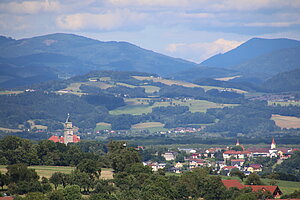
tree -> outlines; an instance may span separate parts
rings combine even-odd
[[[69,174],[65,174],[60,172],[57,172],[53,173],[49,180],[50,180],[50,182],[54,184],[55,188],[56,191],[58,185],[61,184],[63,184],[61,185],[65,188],[67,184],[69,184],[71,182],[71,178]]]
[[[243,151],[243,147],[241,146],[235,146],[231,148],[231,150],[238,151]]]
[[[85,189],[84,190],[84,192],[89,192],[89,189],[92,187],[93,183],[93,179],[88,175],[90,174],[83,172],[78,171],[80,170],[77,170],[73,171],[71,175],[72,182],[75,186],[75,184],[79,186],[81,191],[81,188]]]
[[[77,185],[69,185],[65,187],[63,191],[63,192],[65,199],[66,200],[81,200],[81,196],[82,196],[80,192],[80,187]]]
[[[236,176],[240,178],[243,183],[243,179],[247,177],[246,176],[243,172],[236,168],[235,168],[231,170],[230,175],[231,176]]]
[[[257,200],[257,198],[254,193],[244,193],[240,194],[237,198],[234,199],[237,200]]]
[[[9,184],[9,177],[6,175],[1,173],[1,170],[0,173],[0,187],[2,187],[2,191],[4,186]]]
[[[26,200],[48,200],[47,198],[43,193],[39,192],[31,192],[27,194],[26,195],[23,199]]]
[[[95,176],[93,177],[99,178],[101,174],[101,168],[100,163],[99,163],[96,161],[89,159],[84,159],[77,165],[77,169],[90,175],[91,176]]]
[[[48,194],[47,196],[49,200],[65,200],[65,199],[64,195],[63,190],[57,190],[53,191],[49,193]]]
[[[56,191],[58,186],[58,185],[62,183],[62,176],[63,176],[61,172],[57,172],[53,173],[49,180],[54,186],[55,188]]]
[[[263,183],[260,179],[259,175],[255,174],[257,173],[253,173],[249,175],[245,182],[246,185],[263,185]]]
[[[15,164],[13,165],[9,165],[7,168],[7,174],[10,180],[10,182],[16,183],[20,181],[36,181],[40,178],[39,177],[35,171],[34,169],[28,169],[28,167],[24,164]]]
[[[48,179],[44,177],[42,177],[42,181],[41,182],[43,190],[44,193],[52,191],[52,188],[50,183]]]
[[[108,144],[109,152],[109,157],[111,160],[112,164],[112,168],[117,172],[121,172],[128,168],[130,168],[133,164],[138,163],[141,161],[138,151],[133,148],[128,148],[126,147],[126,143],[121,141],[115,142],[117,141],[113,141]]]

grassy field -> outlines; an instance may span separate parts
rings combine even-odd
[[[215,80],[226,81],[227,81],[237,78],[242,77],[238,75],[236,76],[227,77],[219,78],[215,78]]]
[[[132,130],[147,130],[151,133],[157,132],[160,131],[167,131],[167,129],[163,128],[164,126],[165,125],[159,122],[145,122],[147,123],[142,123],[136,124],[131,127]]]
[[[206,112],[207,109],[212,108],[221,108],[226,107],[237,106],[237,104],[218,104],[216,103],[203,100],[185,100],[187,101],[174,100],[170,103],[171,102],[157,102],[155,103],[151,106],[150,107],[146,101],[148,99],[146,98],[145,97],[143,102],[142,99],[135,98],[133,99],[129,99],[125,101],[127,105],[108,112],[113,115],[125,114],[140,115],[144,113],[146,114],[152,112],[152,108],[156,107],[167,106],[172,106],[176,105],[187,106],[189,107],[191,112]]]
[[[74,167],[62,166],[29,166],[29,168],[34,169],[40,177],[43,177],[50,178],[52,174],[56,172],[60,172],[68,174],[72,174],[70,173],[75,169]],[[101,178],[106,179],[112,179],[113,177],[113,170],[111,169],[103,168],[101,172]],[[0,171],[4,173],[7,171],[6,168],[6,166],[2,165],[0,165]]]
[[[139,80],[152,80],[154,82],[159,82],[168,85],[179,85],[185,87],[200,87],[204,89],[206,91],[212,89],[216,89],[221,90],[225,89],[225,88],[212,86],[203,86],[192,83],[182,81],[174,80],[165,79],[158,77],[153,77],[137,76],[133,76],[133,78],[135,78]],[[232,91],[234,91],[238,93],[246,93],[248,92],[239,89],[231,88],[227,88],[228,89]]]
[[[300,102],[274,102],[268,101],[268,105],[276,105],[287,106],[291,105],[296,106],[300,106]]]
[[[277,184],[275,185],[278,185],[280,189],[283,193],[284,194],[289,194],[295,191],[295,190],[299,190],[300,188],[300,182],[285,181],[281,180],[276,180]],[[265,184],[269,185],[270,181],[273,181],[270,179],[261,179]]]
[[[45,130],[49,127],[42,125],[36,125],[34,121],[35,120],[29,120],[27,121],[30,125],[30,128],[33,129],[35,128],[39,130]]]
[[[94,86],[95,87],[99,87],[101,89],[106,89],[112,87],[114,87],[114,85],[106,84],[108,83],[98,82],[84,82],[85,85]]]
[[[145,92],[150,94],[156,92],[157,92],[161,89],[159,87],[155,86],[142,86],[140,87],[145,88]]]
[[[9,132],[16,132],[14,133],[18,132],[22,132],[22,130],[18,129],[13,129],[0,127],[0,131]]]
[[[103,122],[100,122],[96,124],[96,126],[95,131],[102,130],[112,129],[111,128],[111,124]]]
[[[23,91],[0,91],[0,95],[4,95],[17,94],[23,93]]]
[[[165,125],[159,122],[147,122],[145,123],[141,123],[133,125],[132,128],[137,129],[142,129],[154,127],[162,127]]]
[[[288,116],[276,115],[272,115],[272,118],[270,119],[274,120],[276,125],[282,128],[300,128],[300,118]]]

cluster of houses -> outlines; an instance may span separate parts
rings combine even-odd
[[[286,148],[276,148],[276,144],[273,137],[270,148],[250,148],[246,149],[237,141],[236,146],[239,151],[231,150],[227,147],[228,148],[210,148],[202,151],[198,151],[190,149],[179,149],[182,151],[186,151],[188,156],[183,160],[186,162],[175,162],[178,152],[167,152],[161,155],[165,158],[166,162],[162,163],[154,162],[146,162],[143,164],[151,167],[153,171],[157,171],[161,169],[164,169],[170,172],[177,173],[181,173],[184,171],[192,170],[198,167],[210,167],[218,174],[225,175],[229,176],[232,169],[238,169],[246,175],[253,173],[257,173],[263,171],[263,166],[260,164],[245,164],[245,162],[254,159],[252,158],[262,157],[277,158],[277,162],[281,161],[288,158],[298,149]],[[279,198],[282,194],[282,193],[278,186],[258,185],[242,185],[239,181],[235,180],[221,180],[227,189],[234,187],[240,189],[244,188],[249,187],[255,192],[259,191],[266,192],[270,192],[274,198]],[[221,157],[223,159],[216,159],[219,158]],[[174,163],[171,166],[170,163]]]
[[[184,171],[191,170],[197,167],[211,167],[218,173],[224,175],[229,175],[231,170],[236,168],[245,173],[245,175],[249,175],[250,173],[259,172],[263,170],[263,166],[259,164],[254,163],[249,165],[245,165],[246,160],[250,160],[253,158],[262,157],[277,158],[279,162],[290,157],[296,149],[288,148],[276,148],[276,143],[273,137],[270,148],[254,148],[256,147],[245,149],[237,140],[236,146],[239,146],[241,150],[238,151],[227,148],[210,148],[205,150],[199,151],[188,149],[180,149],[186,151],[189,156],[185,158],[185,162],[175,162],[177,152],[167,152],[162,155],[166,161],[173,161],[173,163],[168,169],[168,171],[177,173],[181,173]],[[152,171],[158,171],[159,169],[163,169],[167,166],[167,162],[163,163],[153,162],[150,161],[143,164],[152,167]],[[216,159],[217,154],[221,155],[221,159]]]

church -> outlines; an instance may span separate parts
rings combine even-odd
[[[67,145],[69,143],[76,143],[80,142],[80,136],[78,136],[74,134],[74,130],[72,122],[70,118],[70,115],[69,112],[66,120],[64,124],[64,136],[51,136],[48,140],[55,142],[63,143]]]

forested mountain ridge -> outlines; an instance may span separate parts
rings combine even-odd
[[[148,50],[144,49],[132,44],[125,42],[104,42],[80,36],[69,34],[59,33],[24,39],[17,40],[1,37],[0,44],[0,48],[1,62],[6,71],[10,72],[19,68],[27,69],[30,73],[30,66],[40,66],[40,68],[46,67],[52,70],[52,73],[59,77],[69,77],[86,73],[93,70],[119,70],[123,71],[127,70],[138,71],[151,72],[163,75],[170,72],[181,71],[196,66],[196,64],[182,59],[178,59],[167,56]],[[10,80],[19,81],[8,74],[2,73],[5,78],[0,81],[0,86],[9,87],[9,83],[5,83],[6,79]],[[46,75],[41,73],[40,76]]]
[[[215,55],[202,62],[198,67],[192,68],[173,75],[176,78],[183,80],[188,80],[193,81],[202,78],[215,78],[233,76],[239,76],[238,78],[231,80],[234,82],[240,82],[261,83],[265,81],[278,73],[284,72],[298,68],[300,65],[300,41],[288,39],[272,39],[254,38],[247,41],[236,48],[222,54]]]
[[[287,72],[283,72],[276,75],[264,82],[263,86],[267,89],[273,92],[283,92],[296,91],[300,91],[300,68],[298,68]]]
[[[206,66],[212,67],[231,68],[239,65],[250,60],[263,55],[268,54],[274,51],[287,48],[300,47],[300,41],[288,39],[270,39],[256,38],[252,38],[236,48],[229,51],[223,54],[218,54],[209,58],[201,63],[201,65]]]

